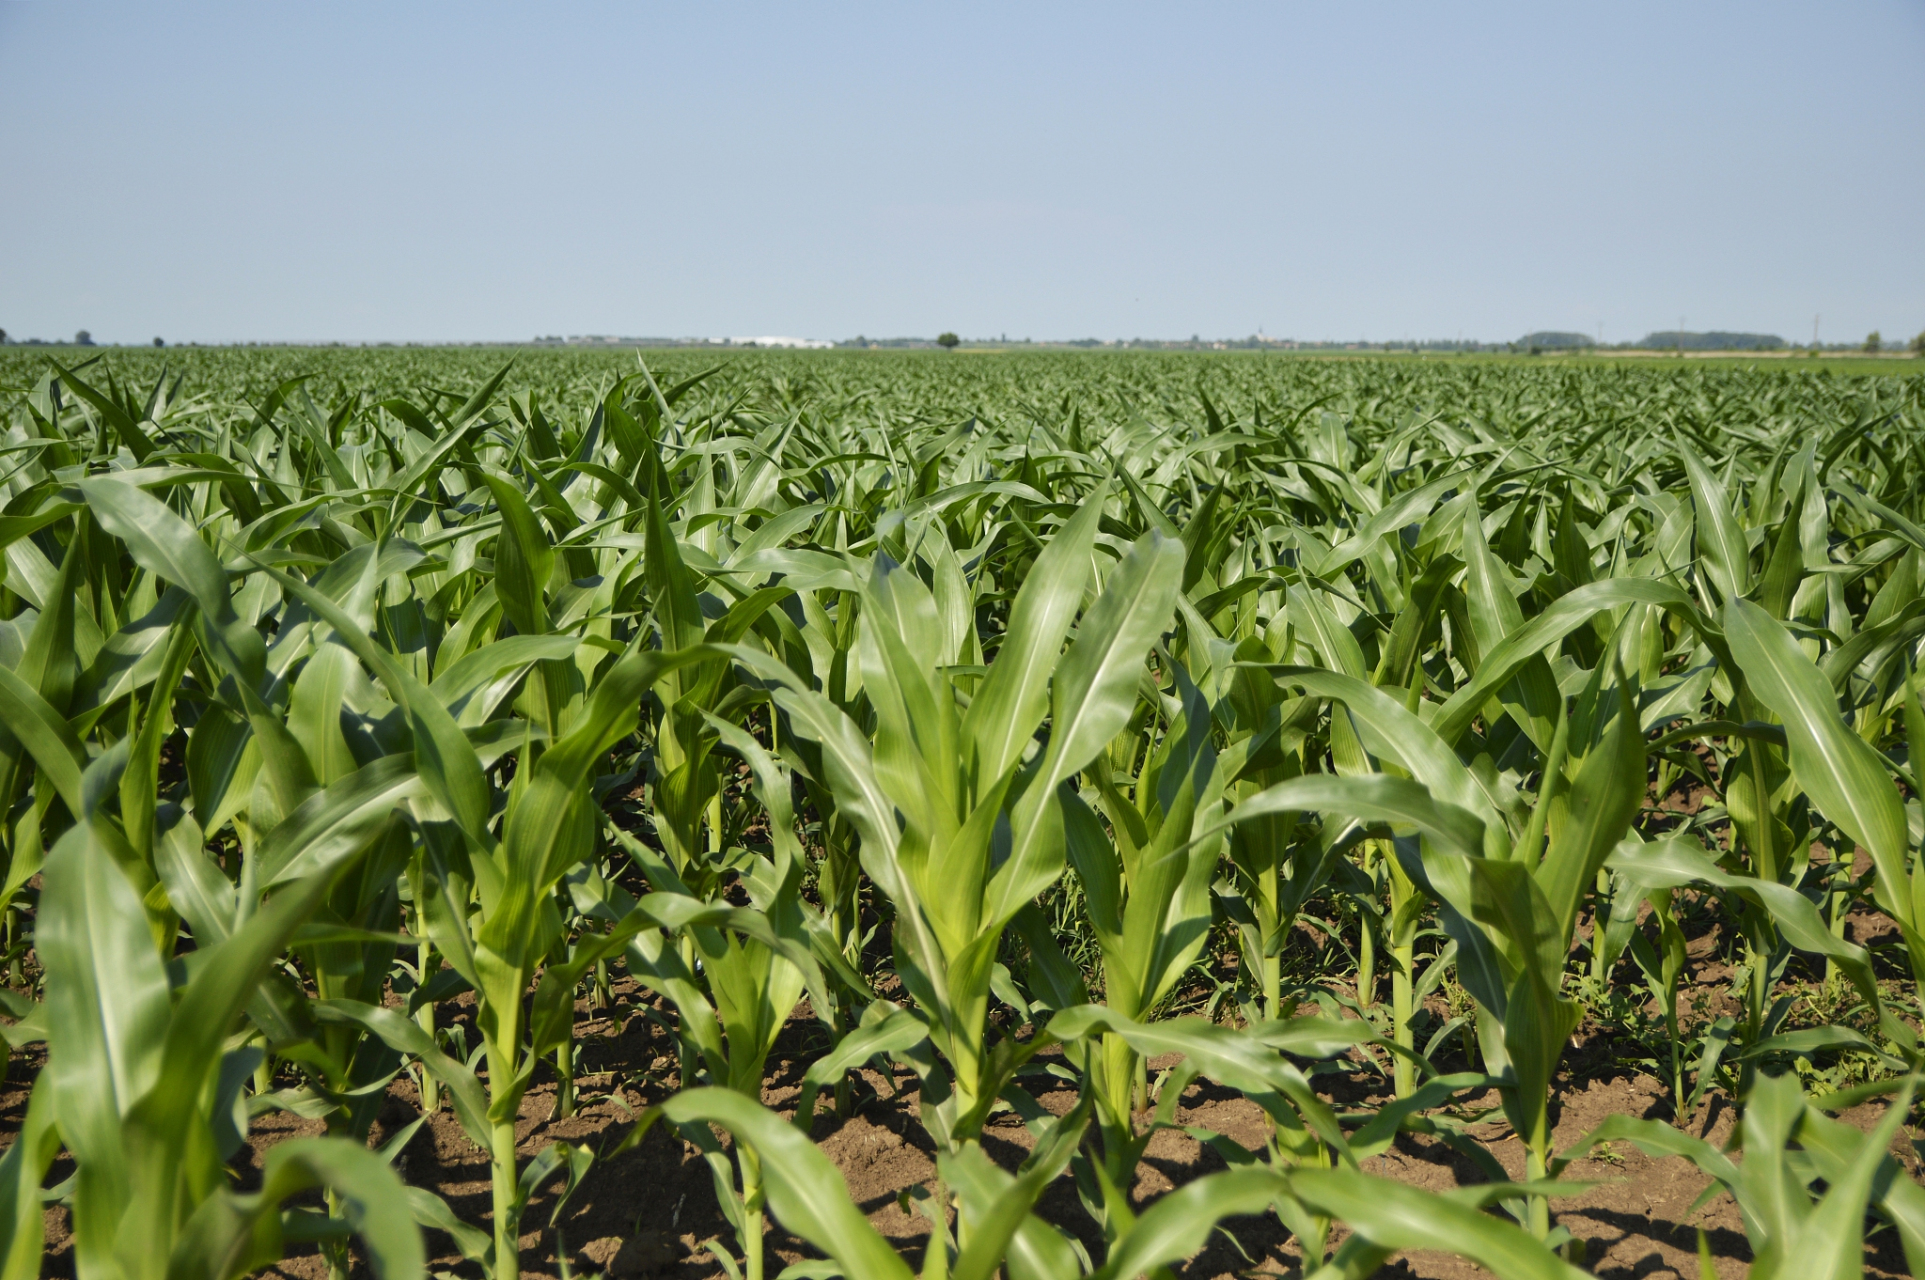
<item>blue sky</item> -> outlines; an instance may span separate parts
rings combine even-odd
[[[1925,2],[1827,4],[791,5],[95,4],[0,0],[0,326],[17,336],[91,332],[103,341],[519,339],[549,333],[1037,336],[1513,337],[1535,328],[1581,329],[1615,341],[1670,327],[1766,330],[1808,341],[1816,313],[1827,341],[1925,329]]]

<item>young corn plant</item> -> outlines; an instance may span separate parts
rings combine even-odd
[[[813,955],[800,888],[804,856],[795,836],[788,775],[749,734],[734,725],[714,721],[720,739],[750,765],[769,820],[770,855],[746,852],[741,878],[751,905],[739,907],[694,893],[664,857],[622,832],[616,837],[646,875],[653,891],[636,908],[664,927],[643,929],[626,944],[629,973],[673,1002],[680,1019],[684,1088],[700,1077],[759,1103],[767,1058],[806,987],[816,1008],[831,1008]],[[683,1125],[683,1133],[703,1151],[714,1175],[718,1200],[736,1233],[747,1280],[764,1276],[763,1217],[766,1191],[756,1148],[739,1145],[732,1163],[705,1124]],[[697,963],[689,966],[677,942],[685,939]]]
[[[279,872],[261,877],[224,935],[210,928],[189,955],[184,982],[171,974],[136,886],[121,869],[126,836],[116,816],[97,806],[112,793],[125,753],[109,753],[81,776],[80,822],[67,830],[48,859],[37,945],[48,963],[48,1068],[36,1085],[27,1130],[7,1170],[16,1192],[4,1207],[15,1254],[41,1231],[37,1184],[55,1151],[54,1129],[78,1166],[69,1198],[77,1273],[86,1277],[237,1276],[279,1259],[287,1239],[337,1240],[356,1232],[378,1275],[420,1275],[423,1249],[398,1181],[385,1161],[362,1145],[337,1138],[299,1140],[280,1145],[265,1158],[261,1191],[242,1195],[230,1189],[223,1163],[245,1139],[247,1108],[241,1091],[262,1056],[258,1047],[229,1048],[231,1033],[275,960],[344,874],[377,842],[402,789],[375,803],[353,782],[317,792],[267,834],[262,857]],[[318,1185],[329,1191],[330,1214],[283,1209],[288,1198]]]
[[[542,750],[532,727],[526,727],[496,838],[490,825],[492,803],[479,752],[432,689],[422,687],[346,613],[319,592],[277,572],[275,578],[378,675],[410,723],[423,783],[453,831],[428,845],[437,862],[420,911],[435,949],[474,991],[489,1070],[487,1119],[495,1218],[491,1265],[496,1275],[512,1275],[519,1248],[519,1216],[530,1188],[518,1174],[515,1121],[538,1060],[571,1034],[575,985],[600,956],[616,951],[646,922],[638,917],[543,970],[543,963],[564,939],[556,895],[564,875],[593,856],[597,836],[590,789],[594,770],[608,749],[634,729],[641,697],[661,672],[697,658],[632,648],[611,660],[567,733]],[[529,661],[525,647],[496,657],[501,667],[516,668]],[[443,1057],[437,1055],[420,1065],[451,1088]],[[523,1001],[539,970],[541,981],[530,1007]],[[470,892],[481,909],[471,912]]]
[[[436,949],[477,992],[477,1022],[488,1062],[488,1118],[494,1210],[492,1267],[496,1275],[513,1275],[519,1251],[519,1217],[528,1189],[517,1174],[516,1117],[538,1062],[572,1033],[575,988],[597,959],[618,949],[648,921],[635,915],[588,946],[577,945],[566,963],[541,967],[563,940],[556,892],[566,874],[594,856],[597,833],[590,789],[594,770],[610,747],[634,730],[640,699],[661,672],[687,658],[633,648],[609,662],[570,731],[541,751],[531,741],[518,752],[516,773],[502,815],[499,841],[485,827],[485,807],[456,817],[467,846],[452,846],[423,913]],[[479,911],[456,895],[464,886],[473,885]],[[470,749],[464,765],[479,778],[479,765]],[[532,1005],[523,1003],[540,970]],[[461,804],[468,798],[448,786],[449,796]],[[443,765],[462,759],[451,749]]]
[[[1925,1263],[1925,1189],[1905,1174],[1888,1150],[1908,1112],[1919,1081],[1912,1074],[1845,1097],[1808,1098],[1792,1076],[1759,1075],[1747,1100],[1740,1127],[1725,1151],[1661,1122],[1615,1115],[1558,1158],[1560,1164],[1581,1156],[1601,1142],[1628,1140],[1649,1155],[1688,1158],[1736,1201],[1756,1255],[1751,1273],[1769,1278],[1806,1274],[1837,1280],[1864,1274],[1864,1221],[1869,1207],[1895,1226],[1908,1263],[1915,1272]],[[1868,1092],[1897,1094],[1868,1134],[1827,1115],[1849,1101],[1862,1101]]]
[[[765,678],[792,731],[818,743],[829,785],[860,835],[864,871],[895,906],[895,965],[947,1067],[924,1084],[925,1117],[941,1150],[971,1144],[1012,1073],[1036,1046],[988,1042],[988,1002],[998,946],[1005,928],[1062,871],[1063,854],[1060,788],[1075,777],[1128,721],[1148,647],[1166,625],[1178,581],[1179,549],[1158,534],[1139,540],[1112,570],[1066,653],[1061,648],[1085,594],[1101,501],[1091,499],[1045,545],[1015,598],[1001,646],[970,695],[952,666],[966,618],[946,623],[930,590],[910,569],[879,557],[864,593],[860,645],[864,688],[877,720],[873,746],[832,703],[757,650],[739,650],[743,663]],[[1026,762],[1026,746],[1048,715],[1049,743]]]
[[[1419,839],[1394,839],[1395,856],[1412,883],[1437,900],[1457,949],[1460,978],[1480,1004],[1480,1044],[1490,1073],[1503,1079],[1505,1111],[1527,1148],[1527,1181],[1541,1184],[1548,1170],[1550,1131],[1548,1102],[1557,1061],[1576,1020],[1576,1007],[1561,994],[1563,972],[1582,898],[1635,815],[1643,793],[1643,748],[1631,692],[1619,681],[1612,706],[1593,696],[1596,724],[1585,727],[1586,749],[1575,762],[1567,816],[1546,841],[1542,835],[1554,789],[1543,787],[1531,825],[1516,847],[1476,781],[1432,728],[1370,685],[1331,673],[1289,671],[1278,676],[1342,698],[1354,722],[1410,780],[1382,773],[1369,776],[1308,775],[1277,784],[1232,809],[1231,820],[1296,809],[1324,811],[1418,831]],[[1548,1208],[1542,1193],[1532,1195],[1528,1225],[1540,1240],[1549,1235]],[[1557,736],[1568,741],[1568,723]]]
[[[1065,849],[1082,887],[1088,916],[1102,956],[1105,1006],[1130,1022],[1147,1019],[1202,949],[1211,925],[1210,889],[1223,837],[1194,838],[1220,810],[1225,778],[1235,773],[1236,763],[1218,759],[1210,709],[1181,666],[1172,666],[1183,705],[1159,740],[1150,746],[1140,776],[1118,778],[1099,755],[1093,792],[1110,828],[1078,794],[1068,791],[1062,798]],[[1132,1117],[1148,1105],[1141,1060],[1124,1036],[1107,1032],[1090,1066],[1105,1154],[1102,1184],[1104,1202],[1114,1202],[1133,1174],[1144,1140],[1136,1134]],[[1136,735],[1126,736],[1126,751],[1135,754]]]

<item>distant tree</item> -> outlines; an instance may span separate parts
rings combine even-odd
[[[153,346],[160,348],[166,345],[164,341],[161,337],[157,336],[153,339]]]
[[[1882,339],[1879,331],[1874,330],[1867,336],[1862,349],[1868,353],[1878,353],[1882,348]]]
[[[945,349],[952,350],[958,346],[961,341],[955,332],[944,332],[938,336],[936,340],[937,344]]]
[[[1914,355],[1925,356],[1925,331],[1921,331],[1910,343],[1910,349]]]
[[[4,345],[7,340],[7,335],[5,329],[0,329],[0,345]]]
[[[75,335],[75,340],[76,345],[87,346],[94,345],[89,331],[81,328]]]

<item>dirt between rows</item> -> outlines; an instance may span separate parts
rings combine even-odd
[[[553,1223],[561,1178],[538,1191],[524,1215],[522,1275],[719,1280],[727,1274],[708,1247],[734,1248],[705,1163],[694,1145],[660,1125],[637,1148],[596,1165]],[[1698,1229],[1705,1230],[1720,1277],[1741,1278],[1751,1258],[1736,1206],[1722,1191],[1698,1204],[1709,1180],[1682,1158],[1651,1158],[1623,1143],[1569,1167],[1566,1179],[1594,1185],[1554,1203],[1556,1218],[1587,1245],[1587,1268],[1604,1277],[1699,1277]],[[518,1132],[524,1158],[558,1140],[608,1151],[631,1129],[634,1114],[674,1090],[674,1044],[628,994],[603,1016],[586,1011],[578,1026],[580,1107],[576,1115],[554,1120],[555,1080],[539,1081],[523,1102]],[[934,1153],[918,1122],[915,1076],[862,1070],[851,1115],[837,1119],[823,1097],[812,1133],[873,1225],[919,1267],[929,1224],[898,1206],[899,1192],[935,1183]],[[1671,1118],[1661,1082],[1636,1070],[1617,1070],[1611,1046],[1589,1042],[1569,1055],[1582,1079],[1566,1071],[1553,1105],[1557,1149],[1566,1148],[1611,1115]],[[442,1195],[462,1219],[485,1228],[490,1208],[488,1162],[444,1105],[415,1135],[396,1162],[404,1179]],[[1187,1279],[1300,1274],[1300,1253],[1273,1216],[1228,1219],[1203,1251],[1175,1271]],[[1485,1180],[1470,1162],[1430,1137],[1405,1134],[1388,1153],[1365,1162],[1368,1171],[1432,1190]],[[1152,1137],[1131,1193],[1139,1208],[1188,1180],[1225,1167],[1217,1153],[1178,1130]],[[1178,1101],[1177,1120],[1260,1148],[1268,1123],[1257,1107],[1231,1090],[1197,1080]],[[801,1074],[824,1043],[819,1026],[798,1016],[771,1057],[764,1104],[792,1117]],[[322,1124],[274,1112],[260,1117],[233,1165],[240,1187],[256,1182],[263,1152],[279,1141],[322,1132]],[[1316,1076],[1318,1089],[1340,1109],[1363,1109],[1389,1101],[1388,1081],[1368,1069]],[[1098,1258],[1101,1240],[1065,1176],[1043,1196],[1037,1212],[1073,1234]],[[1413,1252],[1394,1257],[1380,1275],[1441,1280],[1483,1273],[1449,1253]],[[1523,1177],[1523,1150],[1489,1097],[1468,1100],[1493,1116],[1473,1129],[1514,1179]],[[982,1138],[987,1155],[1013,1170],[1034,1141],[1012,1112],[993,1116]],[[370,1139],[377,1145],[419,1115],[416,1087],[404,1076],[395,1081]],[[1867,1274],[1880,1279],[1908,1274],[1895,1233],[1884,1228],[1866,1242]],[[74,1274],[65,1208],[48,1208],[46,1276]],[[1725,1099],[1714,1097],[1684,1127],[1723,1146],[1736,1117]],[[38,1063],[15,1060],[0,1108],[0,1127],[16,1130],[26,1103],[22,1081]],[[769,1275],[810,1254],[802,1243],[771,1220],[767,1242]],[[1068,1083],[1046,1075],[1025,1079],[1042,1107],[1061,1115],[1076,1101]],[[326,1276],[324,1261],[308,1247],[268,1274],[309,1280]],[[428,1233],[435,1269],[473,1276],[445,1235]],[[1864,1130],[1876,1124],[1882,1105],[1874,1102],[1843,1115]],[[1915,1177],[1920,1163],[1903,1135],[1893,1151]],[[50,1183],[72,1171],[64,1158],[51,1173]]]

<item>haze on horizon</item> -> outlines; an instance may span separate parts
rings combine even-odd
[[[85,327],[100,341],[513,340],[544,334],[1004,335],[1039,339],[1266,335],[1304,339],[1508,339],[1538,328],[1598,333],[1612,343],[1675,327],[1775,332],[1794,342],[1857,340],[1874,327],[1896,342],[1925,327],[1925,262],[1916,227],[1925,198],[1925,4],[1870,0],[1840,5],[1350,6],[790,6],[157,6],[0,1],[0,325],[12,336],[68,337]]]

